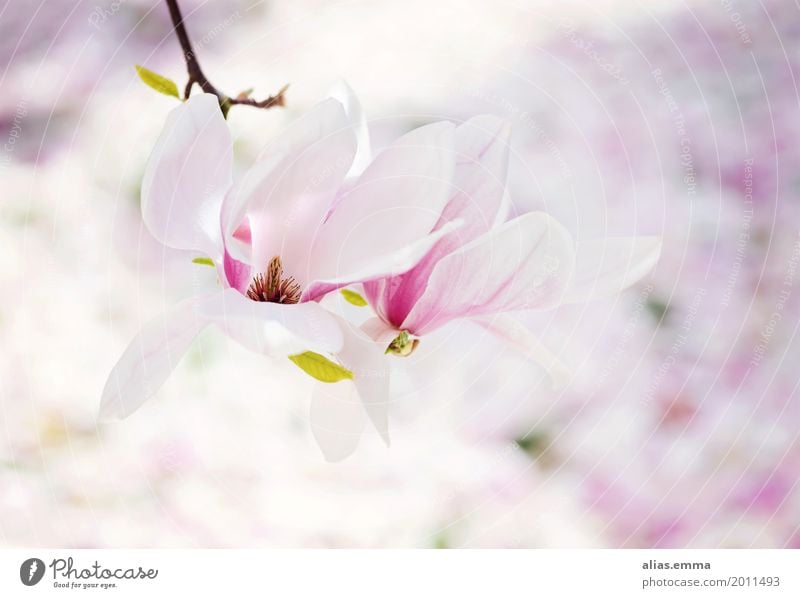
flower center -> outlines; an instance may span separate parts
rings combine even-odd
[[[391,341],[384,354],[392,354],[405,357],[411,355],[417,347],[420,341],[416,338],[412,338],[407,331],[401,331],[397,337]]]
[[[251,300],[261,302],[270,302],[284,304],[295,304],[299,302],[301,297],[301,289],[292,276],[284,276],[281,258],[277,256],[271,259],[265,272],[254,277],[246,293]]]

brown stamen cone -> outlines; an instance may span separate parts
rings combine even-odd
[[[291,277],[283,278],[283,269],[280,257],[276,256],[271,259],[265,272],[255,276],[247,291],[247,296],[254,301],[288,304],[295,304],[299,302],[301,295],[300,285]]]

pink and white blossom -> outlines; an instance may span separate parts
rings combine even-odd
[[[312,427],[328,459],[343,459],[355,449],[364,420],[356,395],[360,395],[365,412],[388,443],[389,355],[408,355],[421,338],[456,320],[469,319],[493,332],[546,369],[556,385],[565,383],[569,371],[534,335],[508,314],[525,310],[548,310],[567,303],[581,303],[620,292],[647,274],[658,260],[661,245],[659,237],[625,237],[575,242],[567,229],[545,212],[530,212],[505,221],[506,183],[509,148],[509,126],[494,116],[478,116],[460,125],[455,132],[456,164],[452,191],[441,215],[430,232],[441,233],[458,221],[462,225],[445,233],[414,267],[402,273],[364,282],[365,295],[377,316],[346,335],[343,352],[345,365],[357,372],[358,364],[366,364],[362,378],[331,385],[317,385],[312,408]]]
[[[112,370],[103,392],[101,410],[104,416],[127,416],[158,390],[200,331],[212,323],[250,350],[281,357],[309,351],[335,355],[342,349],[343,339],[339,322],[316,302],[326,293],[345,284],[366,281],[406,270],[415,264],[447,230],[431,231],[449,197],[453,166],[453,124],[439,123],[415,129],[397,140],[364,166],[365,124],[356,99],[346,90],[342,101],[332,98],[324,100],[280,135],[240,183],[233,184],[232,138],[214,95],[196,95],[171,112],[149,160],[143,180],[141,198],[144,223],[153,235],[167,247],[192,251],[212,261],[219,274],[220,288],[196,294],[144,326]]]

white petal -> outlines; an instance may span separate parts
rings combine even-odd
[[[567,385],[571,375],[569,369],[521,323],[508,314],[498,314],[493,316],[475,317],[474,321],[519,351],[528,358],[539,364],[546,372],[554,389],[560,389]]]
[[[371,338],[375,341],[381,343],[387,348],[390,343],[400,332],[387,323],[382,319],[374,316],[363,323],[360,328]]]
[[[148,161],[142,183],[141,198],[143,219],[149,230],[159,241],[172,248],[197,250],[216,258],[220,250],[219,218],[222,199],[231,184],[232,170],[232,144],[229,130],[221,113],[216,96],[209,94],[201,94],[192,97],[170,113]]]
[[[341,198],[314,240],[312,252],[313,271],[311,275],[314,280],[337,279],[363,269],[366,264],[377,257],[390,254],[426,236],[433,230],[452,191],[452,178],[455,162],[454,145],[454,126],[450,123],[442,122],[419,128],[405,135],[378,154],[354,186]]]
[[[197,312],[198,299],[192,299],[179,303],[163,315],[147,323],[129,345],[111,372],[103,390],[100,411],[101,418],[124,418],[134,412],[161,387],[187,350],[198,333],[208,324],[208,320]]]
[[[201,313],[232,338],[251,351],[281,357],[309,351],[336,353],[342,347],[342,333],[336,320],[331,314],[317,303],[282,304],[252,301],[234,289],[227,289],[215,295],[214,301],[207,301],[199,307]]]
[[[363,423],[365,413],[388,447],[390,443],[388,428],[388,413],[390,378],[388,358],[385,354],[386,343],[381,340],[376,340],[362,328],[357,327],[337,316],[342,332],[344,341],[341,349],[336,356],[336,360],[353,372],[355,378],[330,384],[316,383],[312,400],[312,424],[318,443],[329,460],[337,460],[348,456],[355,448]],[[330,455],[343,455],[335,459]]]
[[[306,288],[303,295],[305,300],[317,300],[326,294],[341,287],[358,282],[364,282],[398,275],[408,271],[416,265],[428,254],[438,241],[460,227],[462,220],[449,222],[438,230],[412,243],[390,253],[371,257],[359,265],[359,269],[336,278],[315,281]]]
[[[319,382],[315,383],[312,393],[310,412],[310,420],[312,432],[327,461],[334,462],[343,460],[354,452],[358,444],[366,422],[366,416],[363,406],[358,398],[355,386],[351,381],[343,381],[329,384]]]
[[[390,442],[388,427],[388,414],[390,381],[389,358],[384,354],[388,343],[373,339],[363,328],[359,328],[338,317],[344,340],[342,348],[337,357],[343,365],[353,372],[356,389],[370,420],[388,446]]]
[[[659,259],[662,243],[660,237],[646,236],[634,237],[608,238],[600,240],[577,242],[575,270],[564,299],[568,303],[580,303],[616,294],[633,284],[646,275],[655,265]]]
[[[457,128],[455,142],[457,151],[459,156],[454,177],[458,191],[450,200],[442,217],[450,220],[458,218],[465,220],[465,226],[458,235],[468,241],[489,230],[495,222],[503,201],[508,165],[510,126],[506,121],[492,115],[482,115],[470,119]]]
[[[321,103],[277,136],[277,141],[267,148],[268,158],[254,166],[237,189],[226,198],[224,216],[226,236],[230,235],[247,212],[252,236],[252,257],[246,261],[257,268],[264,268],[272,257],[281,256],[285,269],[301,283],[305,280],[306,263],[312,238],[325,219],[334,196],[351,166],[356,150],[355,132],[350,126],[342,106],[336,99],[330,99]]]
[[[372,158],[370,137],[366,117],[359,100],[349,85],[345,81],[341,80],[336,83],[329,94],[343,105],[348,121],[355,133],[357,144],[357,151],[351,167],[347,174],[347,178],[358,176],[366,169]]]

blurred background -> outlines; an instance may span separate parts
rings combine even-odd
[[[154,93],[139,81],[132,65],[142,64],[184,85],[185,66],[161,0],[5,1],[0,11],[0,234],[5,249],[0,257],[0,535],[6,546],[94,547],[800,547],[799,280],[800,7],[786,0],[649,2],[614,0],[554,3],[539,1],[181,0],[188,29],[207,76],[229,94],[252,86],[260,98],[291,82],[285,110],[233,109],[229,117],[242,170],[281,127],[318,101],[340,77],[360,95],[377,148],[406,129],[437,119],[463,120],[477,113],[494,113],[512,121],[511,211],[547,210],[580,238],[657,233],[665,238],[661,262],[652,274],[618,298],[521,317],[571,367],[575,377],[566,389],[553,393],[536,367],[467,324],[454,324],[430,337],[394,370],[391,450],[370,431],[353,457],[338,465],[325,463],[310,434],[307,416],[309,381],[300,371],[246,351],[213,330],[205,331],[156,398],[123,423],[97,424],[99,395],[110,369],[139,326],[188,293],[208,271],[190,264],[188,255],[163,249],[142,226],[137,196],[145,161],[174,99]]]

